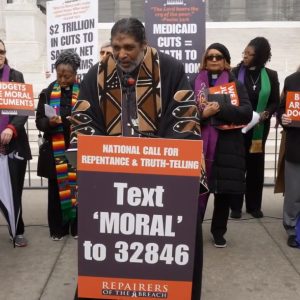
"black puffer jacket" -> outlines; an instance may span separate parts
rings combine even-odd
[[[245,189],[245,153],[243,135],[240,129],[233,129],[229,130],[218,130],[218,139],[215,152],[215,156],[212,168],[211,178],[209,184],[210,192],[215,193],[238,194],[244,193]],[[239,81],[235,81],[240,102],[240,106],[227,105],[221,106],[221,110],[217,115],[218,119],[224,120],[230,123],[236,124],[236,125],[249,123],[252,117],[252,110],[246,89]],[[230,81],[234,81],[232,77]]]

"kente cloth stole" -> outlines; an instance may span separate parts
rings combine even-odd
[[[66,158],[65,153],[65,143],[64,138],[63,125],[61,124],[56,127],[55,132],[52,136],[52,141],[53,153],[55,161],[57,181],[58,184],[60,201],[63,220],[64,223],[74,219],[76,216],[76,208],[77,204],[76,197],[76,173],[75,169],[71,167]],[[50,98],[50,104],[56,111],[57,115],[60,115],[61,89],[58,83],[56,82],[53,87]],[[73,83],[72,96],[71,104],[72,108],[75,106],[78,97],[79,91],[79,86],[77,83]]]
[[[135,88],[136,94],[136,101],[138,121],[138,127],[139,131],[153,133],[157,131],[158,122],[161,115],[162,104],[161,103],[161,87],[160,78],[159,57],[156,49],[150,47],[146,47],[144,58],[140,66]],[[103,113],[106,129],[108,135],[122,135],[122,96],[121,81],[118,75],[115,59],[110,55],[105,58],[100,64],[98,74],[98,82],[100,107]]]
[[[261,88],[259,92],[258,103],[256,109],[258,113],[265,111],[271,91],[271,84],[266,70],[263,66],[260,73],[260,78]],[[264,128],[264,123],[259,122],[254,128],[253,130],[252,141],[249,152],[252,153],[262,153],[263,151],[263,143],[262,143]],[[245,67],[241,65],[240,71],[239,69],[238,79],[242,82],[244,83],[245,75]]]

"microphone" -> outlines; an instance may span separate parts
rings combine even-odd
[[[128,74],[125,74],[122,79],[122,87],[126,89],[126,92],[130,92],[128,91],[130,90],[135,86],[136,80]]]
[[[134,86],[136,82],[134,78],[130,77],[126,78],[125,77],[126,83],[126,84],[129,88],[129,86]]]

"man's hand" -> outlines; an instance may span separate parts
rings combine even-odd
[[[220,110],[220,106],[218,102],[208,102],[206,106],[204,108],[202,113],[202,117],[205,118],[209,118],[209,117],[214,115],[218,113]]]
[[[49,119],[49,123],[51,127],[54,127],[62,123],[61,117],[59,116],[54,116]]]
[[[9,128],[4,129],[1,133],[1,144],[5,145],[10,143],[11,140],[13,136],[13,130]]]
[[[288,125],[292,122],[291,118],[286,115],[287,114],[283,114],[281,118],[282,124],[286,126],[287,125]]]

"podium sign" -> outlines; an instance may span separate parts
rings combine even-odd
[[[78,140],[78,151],[79,241],[78,296],[97,299],[165,299],[174,300],[191,299],[191,295],[198,202],[200,167],[202,152],[202,141],[98,136],[80,136]]]

